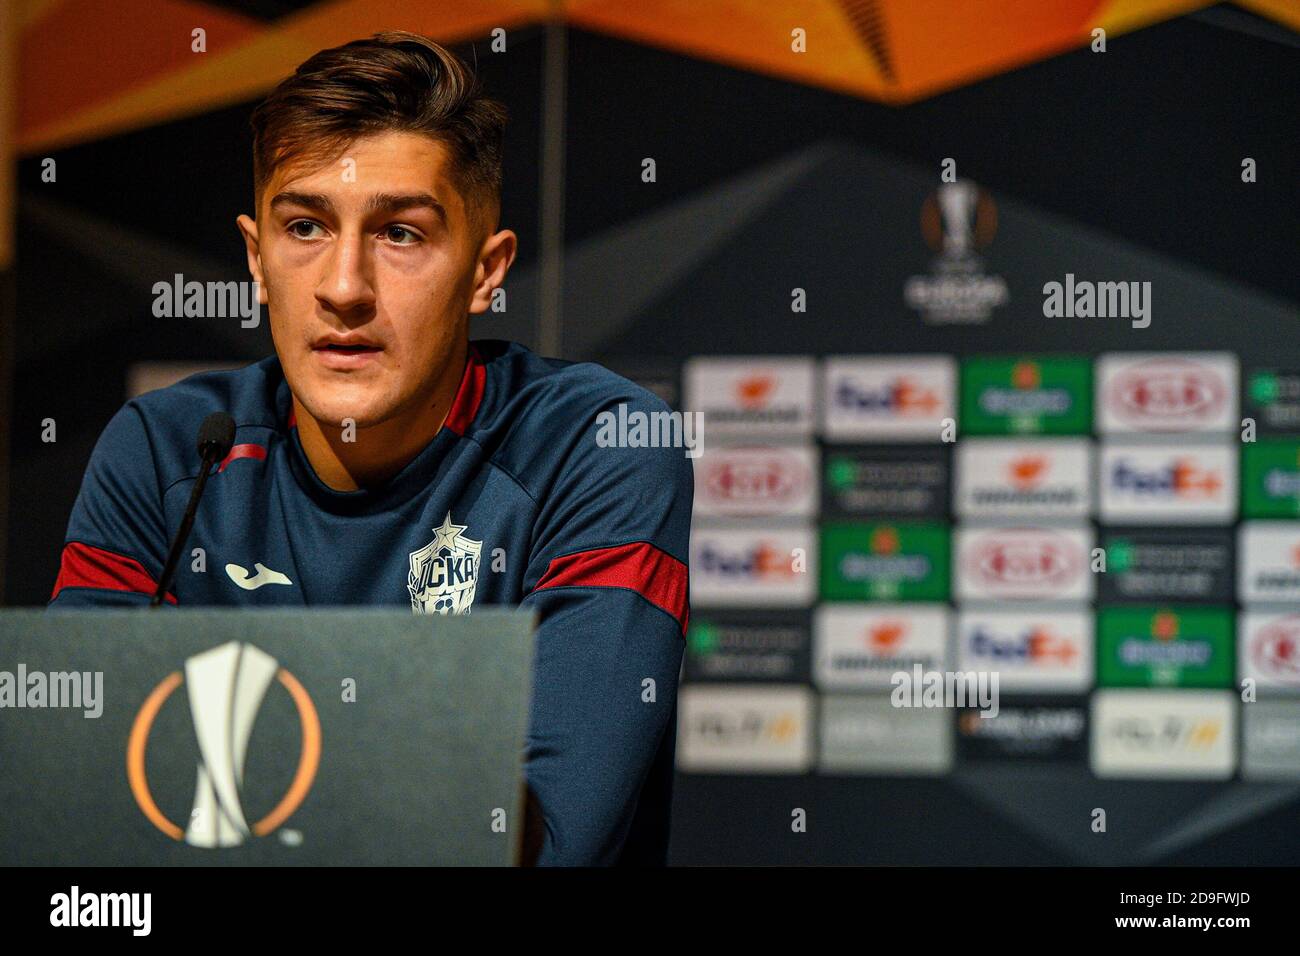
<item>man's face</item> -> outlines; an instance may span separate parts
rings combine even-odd
[[[255,279],[261,281],[275,347],[293,394],[316,420],[337,426],[350,417],[360,429],[415,410],[428,401],[448,374],[458,374],[463,360],[469,313],[484,311],[482,241],[470,220],[466,200],[452,184],[449,152],[441,143],[420,134],[389,132],[356,139],[341,156],[318,168],[291,165],[276,169],[260,198],[257,223],[240,216]]]

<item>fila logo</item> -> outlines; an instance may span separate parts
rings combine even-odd
[[[187,659],[183,672],[174,671],[154,688],[138,711],[129,736],[127,752],[128,781],[139,808],[155,827],[173,839],[206,848],[237,846],[252,836],[268,836],[298,809],[312,786],[322,752],[319,716],[304,686],[272,657],[250,644],[232,641]],[[297,770],[283,798],[266,816],[250,823],[239,798],[244,784],[244,763],[251,731],[271,681],[278,681],[295,702],[301,727],[301,747]],[[161,708],[182,682],[187,686],[190,710],[201,755],[193,807],[186,830],[167,818],[154,802],[144,764],[150,731]]]
[[[256,573],[252,575],[242,566],[232,563],[225,566],[226,573],[235,584],[242,589],[251,591],[270,584],[292,585],[292,581],[282,573],[268,568],[260,563],[255,563]]]

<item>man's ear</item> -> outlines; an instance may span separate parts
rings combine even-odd
[[[517,254],[517,236],[510,230],[501,230],[486,239],[481,249],[475,277],[476,283],[469,309],[470,314],[481,314],[489,309],[494,291],[504,283],[505,277]]]
[[[263,277],[260,259],[258,226],[255,220],[246,215],[239,215],[236,221],[245,243],[249,271],[258,288],[258,300],[261,305],[268,305],[268,299]]]

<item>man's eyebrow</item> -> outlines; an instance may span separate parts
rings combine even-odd
[[[307,208],[321,213],[330,214],[334,212],[334,205],[328,197],[322,194],[310,194],[287,191],[278,194],[271,199],[270,206],[272,210],[285,205],[294,205]]]
[[[414,208],[431,208],[441,219],[445,226],[447,221],[446,211],[442,204],[431,194],[422,192],[409,194],[392,194],[386,193],[373,195],[367,200],[366,209],[367,214],[382,213],[395,213],[402,210]]]
[[[419,208],[433,209],[446,226],[447,218],[445,207],[433,196],[425,192],[407,194],[396,194],[388,193],[374,194],[367,199],[365,213],[370,216],[377,213],[392,214],[406,209]],[[283,191],[271,199],[270,206],[273,210],[286,205],[300,206],[323,214],[334,214],[335,210],[332,202],[327,195]]]

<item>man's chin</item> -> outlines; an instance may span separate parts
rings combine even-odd
[[[334,394],[329,400],[322,402],[313,401],[310,397],[299,396],[299,400],[311,416],[324,427],[365,429],[385,422],[395,414],[395,409],[389,407],[387,403],[376,402],[373,396],[358,396],[358,401],[350,401]]]

